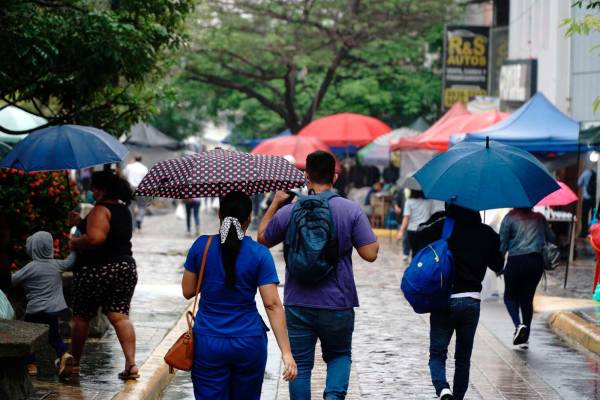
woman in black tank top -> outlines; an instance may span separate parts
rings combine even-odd
[[[109,171],[102,171],[92,174],[91,187],[96,203],[90,213],[78,226],[82,236],[71,239],[71,248],[76,251],[81,261],[74,272],[72,301],[73,319],[71,351],[62,357],[59,374],[61,378],[68,378],[79,373],[79,363],[87,336],[90,320],[96,315],[100,306],[113,326],[120,341],[125,358],[125,370],[118,375],[123,380],[139,378],[139,371],[135,363],[135,333],[134,328],[128,317],[131,301],[137,281],[136,265],[131,252],[132,220],[128,205],[133,197],[128,182]]]

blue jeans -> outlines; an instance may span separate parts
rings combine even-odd
[[[186,221],[187,231],[189,234],[191,227],[191,219],[193,213],[194,220],[196,229],[198,229],[200,222],[199,214],[200,202],[194,199],[193,201],[185,203],[186,217]]]
[[[448,310],[443,312],[433,312],[430,316],[430,355],[429,364],[432,381],[438,396],[444,388],[450,388],[446,378],[446,368],[447,350],[454,332],[456,332],[455,365],[455,371],[453,393],[455,399],[462,400],[468,388],[469,380],[470,361],[475,335],[480,313],[480,301],[475,298],[461,298],[451,299]]]
[[[68,350],[60,335],[59,330],[59,317],[63,314],[64,310],[60,312],[43,312],[31,314],[25,314],[24,321],[35,323],[44,324],[49,326],[48,337],[48,341],[55,351],[58,359]],[[34,354],[32,354],[27,358],[27,363],[35,363],[36,359]]]
[[[290,342],[293,356],[297,364],[298,370],[297,378],[289,383],[290,400],[311,400],[311,372],[314,366],[316,340],[320,339],[323,358],[327,365],[327,372],[326,383],[323,397],[325,400],[344,399],[348,389],[351,364],[351,358],[352,336],[354,328],[354,310],[332,310],[292,306],[286,306],[285,310]]]

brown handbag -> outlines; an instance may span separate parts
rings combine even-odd
[[[192,368],[194,355],[193,330],[194,319],[201,285],[204,273],[208,250],[212,241],[213,237],[209,235],[204,251],[201,266],[196,286],[193,310],[192,312],[187,311],[186,316],[188,327],[187,331],[180,336],[165,355],[164,360],[169,366],[170,373],[174,373],[174,369],[185,371],[190,371]]]

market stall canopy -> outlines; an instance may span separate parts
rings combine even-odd
[[[296,167],[302,170],[306,169],[306,158],[309,154],[319,150],[331,152],[330,148],[317,138],[309,137],[303,137],[296,135],[291,136],[281,136],[269,139],[262,142],[251,151],[252,154],[258,154],[280,156],[292,156]],[[339,172],[340,168],[339,163],[336,158],[336,162]]]
[[[364,146],[371,142],[378,137],[391,131],[391,128],[383,122],[375,118],[365,115],[350,113],[340,113],[331,115],[317,119],[309,124],[297,134],[301,136],[317,137],[327,145],[333,147]]]
[[[418,117],[417,119],[407,126],[407,127],[416,131],[423,132],[427,130],[430,126],[430,124],[422,117]]]
[[[381,136],[376,139],[371,143],[358,151],[357,156],[362,165],[371,165],[381,167],[387,167],[390,163],[391,159],[390,148],[390,143],[404,137],[416,136],[421,132],[408,128],[400,128]]]
[[[260,138],[255,138],[235,140],[232,138],[230,134],[224,139],[222,143],[227,144],[238,146],[253,148],[257,146],[266,140],[271,139],[262,137]],[[274,137],[287,137],[292,135],[290,129],[286,129],[281,132]]]
[[[600,125],[592,127],[585,129],[581,129],[579,137],[579,141],[581,144],[593,147],[600,145]]]
[[[147,147],[163,147],[169,149],[177,149],[181,147],[180,143],[176,140],[166,135],[154,127],[141,122],[139,122],[132,127],[126,140],[125,139],[125,144],[129,144]]]
[[[494,111],[460,115],[450,118],[436,129],[430,129],[424,133],[415,137],[409,138],[401,143],[402,148],[425,149],[443,152],[448,150],[451,135],[462,133],[491,126],[507,117],[509,114]]]
[[[485,142],[486,138],[502,143],[512,145],[531,152],[579,152],[579,124],[556,108],[542,93],[538,92],[526,103],[507,118],[488,128],[473,131],[464,135],[458,135],[451,138],[453,143],[462,141],[471,142]]]
[[[27,134],[9,134],[2,132],[0,132],[0,142],[10,144],[15,144],[19,142],[27,137]]]
[[[8,105],[0,108],[0,126],[5,129],[16,132],[29,131],[44,125],[48,122],[46,119],[28,112],[18,107]]]
[[[462,103],[455,103],[442,117],[421,135],[412,137],[403,137],[390,143],[390,147],[391,151],[414,148],[425,148],[423,147],[418,147],[418,143],[417,138],[426,134],[431,134],[438,131],[449,120],[455,117],[470,114]]]

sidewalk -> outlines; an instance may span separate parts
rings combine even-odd
[[[132,302],[131,317],[135,327],[137,339],[136,345],[138,366],[142,366],[152,351],[156,348],[180,317],[190,303],[182,298],[180,285],[184,259],[194,239],[185,236],[185,222],[174,218],[173,210],[169,210],[167,215],[159,211],[154,216],[146,218],[142,232],[133,234],[133,251],[137,264],[139,279]],[[117,378],[117,374],[124,368],[124,359],[114,331],[112,327],[100,340],[89,340],[86,344],[79,383],[62,384],[55,378],[34,380],[35,393],[32,399],[54,400],[85,399],[103,400],[110,399],[124,387],[124,383]],[[203,222],[203,228],[214,233],[216,219]]]

